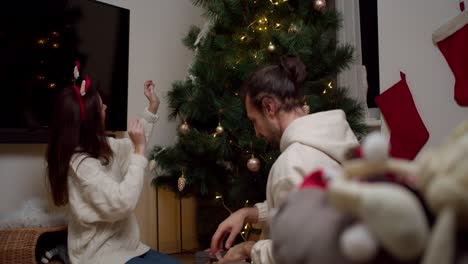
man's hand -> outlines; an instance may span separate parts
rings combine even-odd
[[[243,227],[245,223],[254,223],[258,221],[258,210],[255,206],[251,208],[244,208],[240,209],[232,214],[219,225],[215,233],[212,238],[210,252],[214,254],[224,247],[222,245],[225,237],[229,234],[229,235],[224,248],[229,249],[234,241],[235,237],[239,234]]]
[[[236,245],[230,249],[229,250],[223,258],[219,260],[219,264],[229,263],[239,261],[246,260],[244,259],[250,258],[250,253],[252,248],[255,243],[254,241],[248,241]]]

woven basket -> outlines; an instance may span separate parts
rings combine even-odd
[[[66,231],[66,226],[59,226],[55,227],[27,228],[0,230],[0,264],[36,264],[36,248],[39,238],[44,234],[56,232]]]

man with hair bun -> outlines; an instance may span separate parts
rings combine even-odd
[[[240,209],[232,214],[220,224],[212,239],[210,253],[215,254],[225,247],[228,251],[218,263],[229,263],[247,259],[251,259],[256,264],[275,263],[272,252],[272,242],[269,238],[268,223],[273,213],[280,205],[289,191],[301,183],[303,179],[309,172],[322,167],[338,167],[344,159],[344,155],[347,150],[359,144],[346,119],[345,113],[341,110],[334,110],[310,114],[306,114],[302,108],[302,85],[307,76],[305,65],[296,56],[283,56],[278,64],[264,66],[255,71],[244,83],[241,92],[241,96],[245,104],[247,115],[253,124],[257,136],[264,138],[271,146],[279,147],[281,154],[273,165],[269,173],[266,189],[266,201],[257,204],[253,207]],[[258,223],[263,225],[262,239],[256,242],[252,241],[247,241],[231,247],[234,240],[246,223]]]

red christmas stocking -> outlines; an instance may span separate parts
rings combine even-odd
[[[417,110],[410,91],[406,81],[406,77],[404,73],[400,72],[401,80],[397,83],[375,98],[376,103],[380,109],[384,118],[388,125],[390,132],[390,148],[391,156],[401,158],[412,160],[426,143],[429,137],[429,133],[422,120]]]
[[[460,6],[462,12],[434,32],[432,37],[435,44],[439,47],[455,77],[455,87],[454,98],[458,105],[463,106],[468,106],[468,11],[464,11],[464,3],[461,1]]]

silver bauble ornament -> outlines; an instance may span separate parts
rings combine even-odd
[[[319,11],[323,10],[326,6],[326,0],[315,0],[314,3],[314,9],[318,11]]]
[[[183,134],[187,134],[185,133],[189,132],[190,128],[189,124],[186,122],[182,123],[179,127],[179,131]]]
[[[252,155],[250,159],[249,159],[247,163],[247,167],[250,171],[254,172],[258,172],[260,170],[261,166],[260,160]]]

